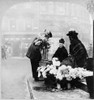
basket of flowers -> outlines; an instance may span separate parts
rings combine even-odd
[[[49,87],[56,88],[59,83],[61,89],[62,88],[68,89],[68,83],[70,83],[70,84],[74,82],[76,81],[74,80],[82,79],[86,77],[94,75],[93,74],[93,72],[92,72],[80,67],[76,68],[72,68],[72,66],[68,65],[61,64],[59,60],[57,58],[53,58],[51,62],[53,62],[49,64],[49,63],[45,66],[41,66],[37,69],[38,71],[38,77],[42,77],[41,76],[43,77],[45,82],[44,82],[48,88]]]

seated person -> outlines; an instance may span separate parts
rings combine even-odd
[[[68,57],[68,53],[65,47],[64,46],[65,41],[64,40],[62,37],[59,41],[59,46],[55,53],[54,54],[52,58],[56,57],[56,59],[57,57],[59,61],[62,62],[62,60],[63,60]]]

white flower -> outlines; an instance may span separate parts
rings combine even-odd
[[[70,71],[72,68],[69,64],[67,67]]]
[[[54,67],[54,65],[51,65],[47,68],[53,69]]]
[[[60,62],[58,59],[59,58],[54,57],[52,60],[54,66],[60,66],[61,63]]]
[[[43,78],[47,78],[45,70],[42,74]]]
[[[57,73],[56,78],[57,79],[62,80],[64,76],[59,73]]]
[[[58,58],[55,57],[51,60],[54,61],[58,61]]]
[[[69,70],[69,76],[73,78],[74,79],[75,79],[77,75],[77,71],[76,70],[72,68],[72,69]]]
[[[57,74],[57,70],[55,66],[54,68],[49,71],[50,74],[52,74],[56,75]]]
[[[42,67],[38,67],[37,71],[39,71],[41,68]]]
[[[66,65],[61,65],[63,66],[60,66],[58,70],[65,70],[67,68]]]
[[[60,61],[53,61],[53,65],[56,66],[60,66]]]
[[[42,76],[41,75],[40,71],[39,73],[38,71],[38,77]]]
[[[45,70],[45,66],[43,69],[42,67],[40,71],[43,72]]]
[[[37,71],[43,72],[46,68],[45,66],[40,66],[42,67],[38,67]]]
[[[92,76],[93,76],[93,71],[87,71],[89,70],[83,72],[83,73],[85,77]]]

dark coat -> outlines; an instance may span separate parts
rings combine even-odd
[[[38,61],[38,63],[41,59],[41,55],[40,48],[37,46],[36,46],[32,43],[28,49],[26,56],[32,60]]]
[[[82,67],[85,66],[86,61],[87,57],[88,57],[87,52],[84,46],[80,40],[74,40],[72,44],[71,42],[70,49],[70,53],[74,58],[78,67]]]
[[[63,46],[62,48],[58,47],[58,48],[53,56],[53,57],[57,57],[61,63],[62,61],[63,60],[68,57],[68,53],[65,47]]]

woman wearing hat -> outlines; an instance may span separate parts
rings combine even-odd
[[[76,63],[77,64],[73,67],[81,67],[86,68],[86,64],[87,56],[88,58],[87,52],[84,46],[80,40],[79,40],[77,36],[79,34],[75,31],[68,31],[70,32],[66,35],[69,36],[70,42],[69,52],[70,54],[74,59]],[[80,87],[79,80],[80,79],[75,79],[71,81],[71,86],[72,88],[76,87]]]
[[[66,35],[69,36],[70,41],[70,45],[69,50],[70,56],[71,54],[74,58],[78,67],[85,67],[86,66],[85,63],[86,65],[86,60],[88,56],[87,53],[87,52],[84,45],[83,44],[78,38],[77,35],[79,34],[75,31],[68,31],[70,32]]]
[[[64,42],[65,42],[63,38],[62,37],[59,41],[59,46],[55,53],[54,53],[53,57],[59,58],[58,59],[61,63],[62,61],[63,60],[68,57],[68,53],[65,47],[64,46]]]

